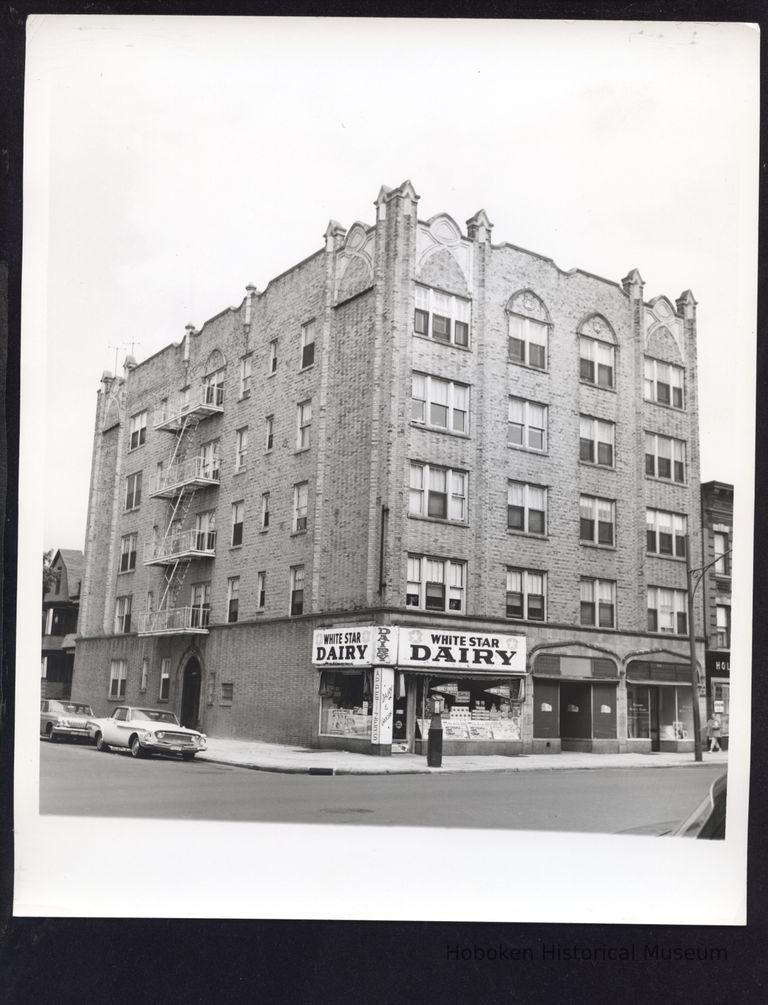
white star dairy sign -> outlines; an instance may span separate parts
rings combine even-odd
[[[379,665],[449,670],[474,674],[526,674],[526,637],[481,633],[459,633],[436,629],[420,629],[391,626],[367,626],[363,627],[339,627],[317,630],[313,633],[313,664],[317,666],[368,666]]]

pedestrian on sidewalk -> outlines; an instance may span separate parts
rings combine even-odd
[[[713,711],[707,722],[707,735],[709,742],[709,748],[708,752],[719,752],[721,749],[720,745],[721,727],[721,721]]]

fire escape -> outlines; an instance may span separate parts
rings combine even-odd
[[[208,634],[209,605],[206,599],[193,597],[189,605],[177,607],[180,591],[192,562],[215,557],[216,532],[212,525],[184,527],[197,491],[220,484],[220,461],[215,442],[202,452],[195,435],[200,422],[223,412],[223,372],[206,377],[197,393],[188,388],[173,403],[164,400],[153,428],[171,433],[174,439],[170,460],[155,475],[149,496],[167,502],[163,533],[144,545],[144,565],[163,569],[159,601],[155,609],[145,612],[140,619],[138,635]]]

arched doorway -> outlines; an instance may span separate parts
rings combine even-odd
[[[194,729],[199,728],[199,712],[201,685],[201,669],[199,661],[196,657],[191,657],[184,668],[180,716],[182,725]]]

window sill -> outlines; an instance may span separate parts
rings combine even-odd
[[[275,370],[267,374],[267,379],[274,378],[277,374],[277,370]]]
[[[170,699],[168,698],[158,698],[157,701],[158,704],[169,704]]]
[[[117,705],[125,704],[125,697],[120,697],[108,696],[107,701],[111,702]]]
[[[607,391],[616,394],[618,393],[615,386],[611,386],[603,385],[580,378],[579,383],[584,386],[596,389],[602,391]]]
[[[292,531],[290,535],[292,538],[304,536],[308,533],[308,527],[307,529],[301,530]]]
[[[135,572],[135,566],[134,568],[125,570],[119,570],[117,574],[118,576],[122,576]]]
[[[406,611],[417,611],[431,615],[462,617],[466,616],[464,611],[447,610],[430,608],[406,604],[404,606]]]
[[[510,443],[508,440],[506,445],[508,449],[514,450],[537,456],[545,457],[549,457],[549,453],[548,449],[540,450],[536,448],[528,447],[518,444]]]
[[[585,629],[596,631],[605,632],[618,632],[619,630],[616,626],[606,627],[601,626],[597,626],[593,624],[585,624],[580,622],[579,625],[580,628]]]
[[[542,374],[549,374],[549,370],[545,368],[539,368],[512,358],[507,357],[507,364],[510,365],[517,366],[535,373]]]
[[[140,503],[139,505],[126,509],[124,509],[123,513],[126,514],[135,512],[139,510],[140,508]]]
[[[232,551],[236,550],[240,550],[243,546],[242,544],[238,544],[236,545],[232,544],[229,546],[229,550]]]
[[[307,452],[312,449],[311,448],[311,443],[310,445],[303,447],[297,447],[294,452],[294,454],[306,453]]]
[[[264,527],[266,528],[261,528],[259,532],[261,534],[267,534],[269,531],[269,527]]]
[[[415,428],[430,432],[435,432],[440,434],[452,436],[464,440],[470,440],[470,434],[458,432],[441,427],[429,425],[411,420],[410,425]]]
[[[617,552],[617,545],[602,544],[592,541],[579,540],[580,546],[600,551]]]
[[[264,454],[266,455],[270,454],[273,452],[273,448],[272,447],[264,449]]]
[[[653,405],[678,414],[686,414],[687,410],[684,406],[680,407],[670,404],[668,404],[644,397],[642,401],[646,404]]]
[[[304,367],[300,367],[298,372],[300,373],[304,373],[313,369],[315,365],[314,361],[313,363],[308,365]]]
[[[247,467],[242,467],[233,471],[233,475],[236,476],[244,473],[247,471]]]
[[[431,524],[435,524],[465,528],[469,527],[468,521],[453,520],[446,518],[429,517],[418,514],[408,513],[406,518],[413,520]]]
[[[135,447],[129,447],[127,451],[128,454],[132,454],[134,453],[143,447],[146,446],[146,440],[145,442],[140,444]]]
[[[517,537],[542,541],[549,541],[549,534],[538,534],[540,533],[522,531],[507,527],[506,530],[507,535]]]
[[[580,466],[584,466],[591,469],[596,469],[600,471],[616,471],[615,465],[605,465],[595,462],[579,459]]]
[[[681,482],[653,475],[653,476],[646,473],[645,476],[645,480],[661,484],[669,485],[685,489],[689,487],[687,482]]]
[[[646,551],[645,555],[649,558],[655,558],[667,561],[671,560],[671,561],[679,563],[685,563],[687,557],[683,556],[670,555],[654,552]]]
[[[451,340],[445,341],[421,334],[413,331],[413,337],[428,343],[442,346],[446,348],[451,348],[456,349],[462,352],[468,353],[472,352],[471,346],[462,346],[456,343]]]
[[[239,396],[236,402],[240,403],[248,400],[251,396],[251,392],[247,391]]]

